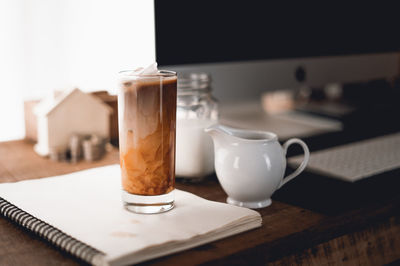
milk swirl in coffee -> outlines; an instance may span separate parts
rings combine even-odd
[[[141,69],[125,75],[122,80],[121,89],[122,90],[119,94],[119,126],[120,158],[123,189],[130,193],[140,195],[159,195],[168,193],[174,189],[175,165],[175,140],[176,100],[177,80],[175,75],[165,75],[154,73],[154,65],[151,69]]]

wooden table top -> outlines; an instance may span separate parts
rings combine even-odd
[[[270,207],[258,210],[264,219],[261,228],[250,231],[179,253],[150,261],[143,264],[163,265],[210,264],[226,265],[237,264],[264,264],[268,262],[274,265],[291,264],[352,263],[372,265],[392,262],[400,258],[400,193],[394,193],[389,199],[372,201],[363,206],[342,212],[332,213],[303,208],[295,204],[284,203],[280,198],[285,199],[284,193],[277,196]],[[110,151],[102,160],[92,163],[82,161],[76,164],[61,162],[55,162],[40,157],[34,153],[32,144],[22,140],[0,143],[0,182],[8,182],[52,176],[119,162],[117,149]],[[0,265],[78,265],[82,263],[74,258],[59,251],[40,239],[17,226],[4,218],[0,218]],[[225,202],[226,195],[214,175],[199,183],[185,183],[178,181],[176,187],[193,193],[210,200]],[[309,174],[303,173],[299,178],[304,178]]]

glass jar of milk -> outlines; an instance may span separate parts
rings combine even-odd
[[[178,177],[195,179],[204,177],[214,172],[214,153],[212,139],[204,132],[204,128],[218,122],[218,105],[217,101],[211,94],[211,79],[209,75],[205,73],[184,73],[178,75],[177,107],[176,136],[176,176]]]

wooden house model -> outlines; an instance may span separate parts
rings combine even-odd
[[[37,153],[42,156],[47,156],[53,151],[62,152],[68,149],[69,141],[72,135],[77,134],[87,135],[94,134],[100,137],[109,139],[110,129],[110,116],[113,111],[112,108],[93,95],[87,94],[78,89],[73,89],[44,99],[34,107],[34,111],[37,121],[37,143],[34,148]]]

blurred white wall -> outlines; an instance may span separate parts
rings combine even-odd
[[[22,85],[21,74],[24,70],[20,68],[23,66],[23,46],[24,40],[23,36],[22,11],[23,6],[21,0],[0,0],[0,141],[11,138],[23,136],[23,125],[22,92]]]
[[[118,71],[149,64],[155,60],[154,7],[153,1],[148,0],[5,0],[0,0],[0,141],[24,137],[23,118],[23,99],[39,98],[56,89],[67,89],[73,87],[78,87],[85,91],[102,90],[115,91],[115,76]]]

